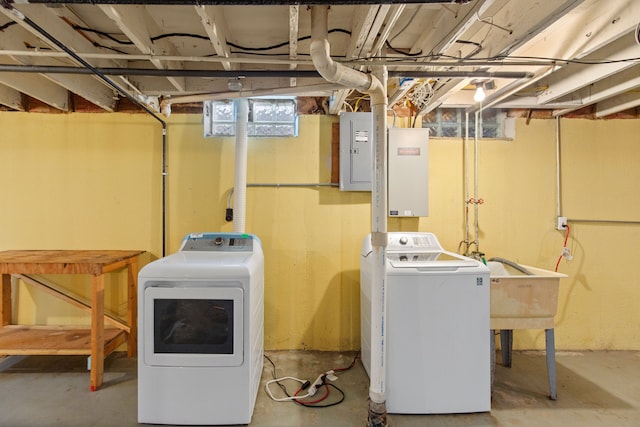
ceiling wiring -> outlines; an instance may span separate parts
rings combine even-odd
[[[0,31],[4,31],[7,28],[13,25],[14,25],[18,24],[14,21],[10,21],[5,24],[1,25],[0,26]]]
[[[385,42],[388,49],[403,57],[397,58],[386,56],[356,57],[352,60],[368,60],[383,59],[390,63],[397,61],[406,61],[406,57],[416,61],[432,59],[434,63],[439,59],[448,59],[457,61],[462,64],[472,56],[474,61],[500,62],[500,65],[509,65],[508,62],[525,60],[529,61],[552,62],[558,65],[574,64],[579,65],[594,65],[633,62],[640,62],[640,57],[636,57],[617,59],[601,59],[595,60],[573,59],[539,56],[514,56],[501,54],[493,56],[479,57],[474,57],[483,47],[483,43],[466,40],[456,40],[456,43],[465,44],[476,46],[476,50],[463,57],[439,53],[435,54],[409,53],[391,45],[390,41],[397,37],[405,28]],[[289,41],[261,47],[249,47],[227,41],[228,45],[238,50],[230,53],[253,55],[274,56],[288,56],[288,53],[259,53],[270,50],[274,50],[289,45]],[[106,32],[88,27],[73,25],[72,28],[79,31],[91,32],[102,36],[120,45],[134,45],[133,41],[121,40]],[[167,38],[178,37],[186,37],[209,40],[207,36],[198,34],[177,32],[157,35],[150,38],[151,42]],[[112,47],[93,42],[93,46],[108,49],[121,54],[127,53]],[[340,28],[329,29],[329,33],[339,33],[351,35],[351,31]],[[13,20],[0,26],[0,32],[16,24]],[[312,36],[301,36],[296,40],[301,41],[308,40]],[[309,54],[298,52],[298,56],[309,56]],[[490,28],[482,41],[486,40],[491,28]],[[483,23],[492,18],[483,18]],[[345,57],[335,55],[336,59]],[[202,56],[217,56],[214,54]],[[417,11],[412,17],[416,17]]]

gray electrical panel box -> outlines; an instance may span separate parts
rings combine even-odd
[[[372,173],[373,127],[373,117],[371,112],[353,113],[342,113],[340,116],[340,171],[339,188],[343,191],[371,191],[372,187]]]
[[[425,128],[390,128],[388,132],[388,215],[392,217],[417,217],[428,216],[428,148],[429,130]]]

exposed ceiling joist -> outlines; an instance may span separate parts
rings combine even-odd
[[[447,9],[443,8],[438,14],[430,28],[418,39],[411,49],[410,53],[415,54],[419,53],[438,55],[449,49],[474,24],[479,21],[479,17],[485,15],[486,11],[497,2],[504,2],[504,0],[477,0],[469,4],[457,6],[457,10],[453,12]]]
[[[105,5],[101,5],[100,8],[110,19],[112,19],[142,53],[151,55],[158,54],[164,54],[175,55],[177,51],[170,41],[164,39],[153,41],[151,31],[158,35],[160,32],[158,26],[155,24],[146,11],[145,6],[141,5],[125,6]],[[172,61],[166,64],[156,59],[150,59],[154,66],[159,69],[172,68],[183,68],[183,65],[177,61]],[[186,82],[184,78],[168,77],[168,79],[177,90],[186,91]]]
[[[388,17],[386,21],[380,31],[380,34],[374,46],[372,47],[371,52],[372,55],[376,55],[381,52],[382,48],[388,39],[393,28],[405,9],[406,5],[393,5],[387,13]]]
[[[116,104],[113,91],[94,77],[84,76],[80,78],[73,78],[69,76],[64,76],[45,74],[44,76],[51,81],[99,106],[107,111],[113,111]],[[67,23],[61,19],[48,8],[41,6],[30,6],[28,11],[33,18],[43,23],[48,33],[53,34],[72,46],[91,51],[95,49],[90,42],[80,35]],[[12,29],[3,34],[0,43],[1,49],[24,49],[24,39],[28,33],[35,33],[32,28],[19,21],[18,28]],[[12,58],[20,64],[39,65],[60,65],[61,61],[66,62],[72,61],[67,56],[61,59],[31,58],[16,56]],[[40,101],[47,103],[46,99],[57,99],[57,97],[51,98],[49,94]],[[12,17],[6,9],[0,8],[5,15]],[[102,64],[112,64],[116,62],[101,60]],[[61,105],[57,100],[57,104],[52,106],[60,109]],[[57,50],[57,46],[47,43]]]
[[[598,104],[596,108],[596,117],[600,118],[626,110],[640,106],[640,92],[635,91],[626,93],[615,98],[608,99]]]
[[[298,53],[299,22],[299,5],[293,5],[289,7],[289,59],[297,59]],[[290,78],[290,86],[296,86],[297,82],[296,78]],[[297,64],[293,63],[295,64],[290,64],[289,69],[294,71],[297,67]]]
[[[116,105],[116,101],[113,90],[101,83],[91,76],[81,76],[75,77],[48,73],[42,75],[57,84],[97,105],[107,111],[112,112]],[[24,47],[23,43],[25,32],[22,28],[15,28],[0,37],[0,49],[13,49],[18,50]],[[31,58],[24,56],[16,56],[11,58],[17,63],[26,66],[58,66],[62,63],[67,63],[66,59],[55,59],[43,57],[37,58]]]
[[[636,57],[640,49],[631,31],[613,43],[581,59],[586,62],[607,60],[613,62],[595,63],[587,67],[580,64],[569,64],[546,79],[547,88],[539,97],[539,102],[543,104],[560,98],[568,94],[633,66],[633,62],[624,61],[625,59]],[[624,62],[616,62],[621,60]]]
[[[595,82],[579,91],[566,97],[568,101],[576,101],[574,106],[557,111],[553,111],[555,115],[563,115],[588,105],[594,104],[605,100],[611,98],[615,100],[618,96],[640,87],[640,66],[634,66],[612,76]]]
[[[67,90],[44,77],[36,74],[12,73],[3,73],[0,77],[0,83],[14,89],[53,107],[57,109],[65,112],[69,110],[69,106],[68,102],[69,96]]]
[[[631,37],[624,45],[621,37],[635,29],[640,19],[640,0],[548,0],[537,2],[526,0],[477,0],[458,2],[355,2],[347,0],[331,7],[329,28],[351,32],[351,37],[330,36],[333,59],[364,72],[371,72],[374,66],[388,66],[390,105],[414,98],[423,112],[440,107],[478,109],[468,83],[491,80],[483,108],[510,107],[554,109],[558,115],[589,106],[600,114],[634,104],[640,76],[633,71],[640,67],[640,55]],[[106,111],[114,110],[114,87],[88,74],[76,75],[78,63],[95,72],[107,71],[138,99],[182,99],[199,93],[233,97],[250,94],[304,94],[323,79],[309,74],[314,69],[309,57],[309,14],[302,2],[249,2],[194,0],[190,2],[118,0],[63,1],[32,4],[0,0],[0,79],[8,80],[0,102],[16,110],[27,109],[30,95],[63,110],[69,109],[74,96],[86,99],[91,104]],[[337,113],[356,101],[349,89],[334,86],[330,113]],[[614,58],[627,59],[626,63],[571,64],[576,59],[606,60]],[[228,84],[231,78],[242,78],[243,91],[230,94]],[[24,22],[36,22],[46,29],[42,31]],[[504,72],[518,72],[523,77],[507,76]],[[410,89],[415,83],[422,90]]]
[[[4,85],[5,84],[0,84],[0,104],[15,110],[20,111],[24,111],[23,100],[20,91],[14,89]]]
[[[226,42],[228,35],[228,31],[222,7],[218,6],[203,6],[197,5],[195,8],[202,21],[202,24],[214,48],[217,55],[224,58],[230,58],[231,56],[230,49]],[[233,64],[228,61],[223,61],[222,63],[224,70],[229,70],[233,69]]]

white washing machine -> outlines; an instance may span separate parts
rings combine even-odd
[[[254,235],[235,233],[206,233],[187,235],[178,252],[148,264],[139,272],[138,295],[138,341],[139,345],[138,372],[138,419],[139,423],[207,425],[246,424],[251,421],[263,365],[264,307],[264,261],[260,240]]]
[[[386,341],[387,348],[386,371],[386,408],[389,413],[429,414],[485,412],[490,410],[490,291],[489,270],[482,262],[443,250],[434,234],[428,233],[393,232],[388,234],[386,265],[387,318]],[[361,269],[361,340],[362,361],[368,374],[371,366],[371,344],[372,246],[368,235],[362,244]]]

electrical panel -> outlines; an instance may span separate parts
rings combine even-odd
[[[387,159],[388,167],[388,215],[392,217],[413,217],[428,216],[428,148],[429,130],[421,128],[389,128],[388,133]],[[373,117],[371,112],[341,113],[340,119],[340,191],[371,191],[373,178]]]
[[[372,156],[373,144],[373,117],[371,112],[342,113],[340,116],[340,177],[339,188],[343,191],[371,191],[372,187],[372,166],[373,160]]]
[[[388,132],[388,215],[392,217],[417,217],[428,216],[428,148],[429,130],[425,128],[390,128]]]

